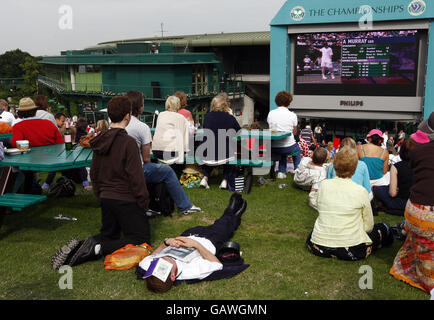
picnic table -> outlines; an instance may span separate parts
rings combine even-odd
[[[12,137],[12,133],[2,133],[4,134],[0,134],[0,140],[9,139],[13,138]]]
[[[60,171],[77,168],[90,166],[92,159],[92,150],[77,146],[72,150],[67,151],[64,144],[51,145],[36,147],[31,147],[30,152],[14,155],[9,155],[5,154],[5,159],[0,161],[0,165],[4,167],[14,167],[20,170],[49,172],[50,171]],[[16,211],[20,211],[25,208],[45,200],[47,196],[41,195],[20,194],[12,193],[5,193],[0,196],[0,207],[10,207]]]
[[[234,159],[227,162],[229,164],[240,166],[246,169],[247,173],[244,185],[244,193],[249,194],[253,183],[253,175],[266,175],[274,165],[274,159],[268,159],[255,154],[254,159],[250,159],[243,158],[243,154],[241,153]],[[273,131],[268,129],[260,130],[253,130],[241,129],[236,138],[242,148],[250,149],[254,145],[252,142],[257,140],[257,146],[262,145],[268,141],[270,142],[283,139],[287,137],[291,136],[292,132],[285,132]],[[185,159],[185,163],[202,163],[202,161],[193,155],[186,155]],[[203,129],[198,129],[194,136],[203,136]],[[151,134],[155,134],[155,128],[151,128]],[[271,148],[271,143],[265,146]],[[244,146],[244,140],[246,143]]]
[[[92,161],[92,150],[87,148],[83,148],[80,146],[76,146],[71,150],[67,151],[64,144],[58,144],[54,145],[51,145],[35,147],[31,147],[31,151],[27,153],[23,153],[18,155],[9,155],[5,154],[5,159],[0,162],[0,166],[9,166],[16,167],[21,170],[36,171],[48,172],[51,171],[59,171],[90,166]]]

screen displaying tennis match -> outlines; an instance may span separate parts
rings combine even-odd
[[[394,30],[392,31],[368,31],[328,33],[300,34],[296,36],[295,55],[295,94],[340,95],[355,95],[416,96],[419,38],[418,30]]]

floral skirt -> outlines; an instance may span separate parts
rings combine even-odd
[[[390,274],[396,278],[422,290],[429,292],[434,288],[434,207],[430,206],[424,206],[412,203],[409,199],[407,203],[405,211],[406,226],[405,227],[407,234],[406,240],[395,258]]]

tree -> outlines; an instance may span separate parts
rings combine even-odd
[[[38,64],[36,59],[30,56],[26,57],[24,63],[19,65],[23,71],[24,85],[23,89],[23,93],[28,96],[32,96],[36,93],[37,89],[37,84],[38,80],[39,70]]]
[[[29,53],[21,51],[20,49],[15,49],[17,50],[8,51],[1,55],[0,56],[0,78],[22,78],[24,73],[20,65],[25,63],[25,59],[32,56]]]

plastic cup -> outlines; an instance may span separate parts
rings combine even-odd
[[[16,143],[17,148],[20,150],[25,151],[29,149],[29,141],[27,140],[17,140]]]

